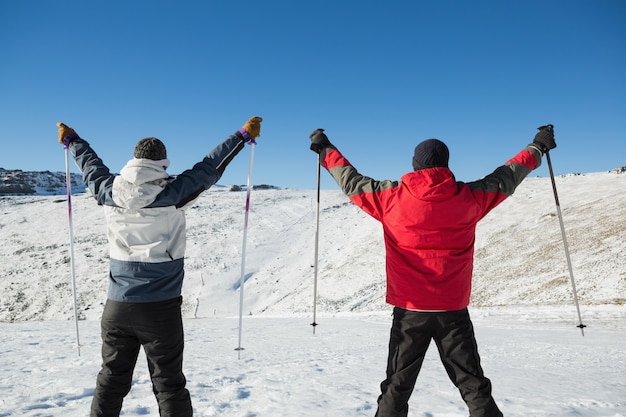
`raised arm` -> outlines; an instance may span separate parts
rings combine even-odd
[[[321,164],[332,176],[345,194],[356,204],[367,213],[373,217],[380,220],[382,216],[381,198],[385,195],[378,192],[398,186],[398,182],[387,180],[380,181],[363,175],[359,173],[334,145],[331,144],[323,129],[317,129],[310,135],[311,143],[310,149],[319,154]]]

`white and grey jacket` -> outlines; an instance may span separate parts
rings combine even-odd
[[[145,303],[171,299],[180,296],[184,274],[184,261],[186,240],[185,207],[218,181],[227,165],[243,148],[245,143],[241,134],[237,132],[218,145],[201,161],[174,178],[167,175],[168,160],[156,161],[145,159],[132,159],[122,169],[119,175],[111,174],[107,167],[85,140],[78,138],[73,140],[69,146],[86,184],[98,203],[104,207],[110,251],[110,265],[108,298],[114,301],[132,303]]]

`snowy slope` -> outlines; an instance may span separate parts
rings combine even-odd
[[[477,233],[474,289],[472,302],[474,306],[572,304],[571,284],[550,179],[534,177],[525,180],[514,195],[489,214],[479,225]],[[67,206],[64,196],[38,196],[34,197],[0,197],[0,227],[2,263],[0,267],[0,321],[72,319]],[[269,189],[252,191],[249,218],[244,290],[246,314],[263,315],[305,314],[312,311],[316,201],[313,190]],[[611,172],[557,177],[557,187],[579,296],[581,304],[624,304],[626,300],[626,259],[623,255],[626,242],[626,175]],[[353,206],[339,190],[322,190],[320,208],[319,280],[319,313],[379,311],[387,309],[384,300],[384,251],[380,224]],[[226,187],[214,187],[202,195],[188,211],[188,245],[186,261],[185,312],[186,317],[228,317],[238,314],[245,192],[232,192]],[[102,211],[87,191],[72,198],[78,303],[81,318],[98,319],[107,288],[108,255]]]
[[[185,369],[196,417],[273,417],[374,416],[379,383],[384,377],[390,321],[389,307],[384,304],[384,258],[380,226],[349,203],[338,190],[321,192],[318,326],[313,336],[311,324],[316,200],[314,190],[263,190],[253,191],[246,256],[242,356],[237,360],[239,288],[245,192],[231,192],[225,187],[215,187],[203,195],[188,212],[187,278],[184,286],[186,343]],[[483,220],[478,229],[474,296],[471,309],[485,371],[493,382],[495,399],[507,417],[626,417],[626,269],[624,265],[626,174],[597,173],[556,178],[585,325],[585,337],[579,332],[559,225],[549,178],[528,178],[514,195]],[[0,417],[83,417],[87,415],[100,362],[99,317],[106,294],[107,256],[102,211],[85,192],[72,197],[79,313],[80,353],[78,357],[72,306],[66,202],[63,196],[0,197],[0,331],[4,339],[0,345]],[[467,417],[466,407],[447,377],[434,348],[429,351],[410,403],[412,417]],[[122,415],[135,417],[159,415],[142,353]]]

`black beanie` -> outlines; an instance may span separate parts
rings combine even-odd
[[[140,140],[137,144],[134,150],[134,157],[138,159],[148,159],[156,161],[166,159],[167,157],[165,145],[158,139],[153,137],[149,137]]]
[[[413,162],[413,166],[414,170],[437,167],[448,167],[449,155],[448,147],[441,141],[437,139],[428,139],[417,145],[414,151]]]

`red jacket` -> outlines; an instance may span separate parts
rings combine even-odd
[[[509,196],[527,175],[541,163],[541,154],[533,147],[529,146],[485,178],[471,183],[457,182],[452,172],[447,168],[430,168],[407,173],[399,181],[378,181],[360,174],[336,148],[327,148],[321,152],[322,165],[326,168],[352,202],[382,223],[386,248],[387,302],[392,305],[409,310],[459,310],[468,306],[470,299],[476,224],[490,211]]]

